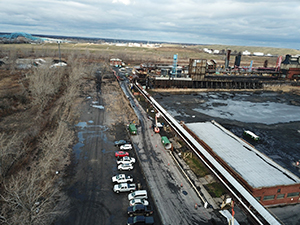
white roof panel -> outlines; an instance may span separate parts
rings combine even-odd
[[[224,128],[213,120],[212,122],[186,124],[186,126],[198,136],[202,140],[211,147],[211,149],[221,157],[224,161],[247,181],[251,186],[255,188],[276,186],[279,185],[288,185],[300,183],[300,179],[296,176],[273,161],[268,157],[257,150],[229,131]]]

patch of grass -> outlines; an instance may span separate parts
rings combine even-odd
[[[224,193],[225,195],[225,190],[223,186],[219,183],[218,182],[214,182],[206,185],[205,186],[210,195],[212,195],[214,197],[221,197]]]
[[[209,174],[209,172],[207,168],[196,158],[192,157],[187,157],[185,160],[186,162],[194,173],[195,173],[197,177],[204,177],[204,176]]]

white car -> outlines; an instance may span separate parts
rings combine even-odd
[[[143,199],[134,199],[129,202],[130,206],[133,206],[138,204],[142,204],[146,206],[150,205],[149,204],[149,202],[147,200]]]
[[[135,158],[129,157],[130,156],[126,156],[124,157],[123,157],[117,160],[117,164],[121,164],[128,163],[134,164],[136,162]]]
[[[118,175],[112,177],[112,182],[120,183],[129,182],[133,182],[133,177],[129,175],[122,174],[118,174]]]
[[[118,166],[118,170],[122,170],[121,171],[125,170],[129,170],[129,171],[133,169],[133,165],[129,163],[123,163],[125,164],[121,164]]]
[[[132,192],[136,190],[136,186],[135,184],[121,183],[119,184],[114,185],[113,190],[115,190],[113,191],[117,193],[124,192]]]
[[[132,145],[130,144],[125,144],[120,146],[120,150],[131,150],[132,149]]]

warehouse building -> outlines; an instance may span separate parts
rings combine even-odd
[[[300,178],[284,168],[262,153],[260,152],[251,145],[242,139],[238,137],[214,121],[210,122],[185,124],[184,126],[207,151],[229,172],[263,205],[267,206],[274,205],[279,205],[296,203],[300,203]]]

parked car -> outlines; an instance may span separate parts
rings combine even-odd
[[[128,194],[128,198],[129,202],[130,200],[139,198],[142,199],[147,199],[148,197],[147,195],[147,191],[145,190],[138,190],[132,193]]]
[[[132,164],[136,162],[135,158],[129,157],[130,156],[125,156],[121,158],[120,157],[117,161],[117,164],[131,163]]]
[[[129,171],[133,169],[133,165],[129,163],[123,163],[125,164],[121,164],[118,166],[118,170],[124,171],[122,170],[128,170]]]
[[[133,199],[129,202],[130,206],[138,205],[136,204],[141,204],[147,206],[149,205],[149,202],[147,200],[143,199]]]
[[[138,204],[134,206],[129,206],[127,210],[129,216],[135,216],[139,215],[148,216],[153,214],[153,210],[152,209],[149,205],[147,206],[146,206],[142,204]]]
[[[133,182],[133,177],[129,175],[122,174],[118,174],[118,175],[112,177],[112,182],[121,183],[129,182]]]
[[[115,141],[114,144],[115,146],[119,146],[129,143],[128,141],[124,140],[117,140],[119,141]]]
[[[128,152],[120,151],[116,151],[115,153],[115,157],[119,158],[127,156],[129,156],[129,153]]]
[[[120,146],[120,150],[131,150],[132,149],[132,145],[130,144],[125,144]]]
[[[121,183],[119,184],[114,185],[113,190],[115,190],[113,191],[117,193],[124,192],[132,192],[136,190],[136,184]]]
[[[152,225],[154,224],[154,218],[152,217],[138,216],[134,216],[136,217],[129,217],[127,223],[127,225],[135,225],[139,224]]]

